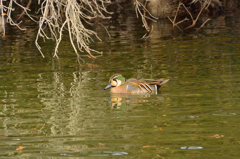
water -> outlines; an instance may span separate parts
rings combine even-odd
[[[6,39],[0,41],[0,120],[1,124],[0,135],[0,154],[1,158],[112,158],[238,158],[240,140],[239,135],[240,69],[239,65],[240,59],[240,28],[238,15],[227,14],[215,18],[199,31],[192,29],[183,34],[176,30],[172,37],[171,32],[164,31],[162,24],[170,25],[164,21],[154,24],[153,37],[147,40],[139,40],[144,33],[140,22],[134,19],[134,14],[124,18],[118,17],[110,25],[111,42],[104,38],[105,32],[99,34],[105,41],[95,43],[93,47],[105,53],[96,59],[82,57],[84,61],[79,66],[76,60],[76,56],[67,39],[62,42],[59,54],[59,59],[53,58],[54,46],[52,42],[41,43],[46,57],[42,58],[35,46],[32,33],[36,32],[36,26],[32,25],[28,27],[28,35],[10,26]],[[127,78],[169,78],[170,80],[156,95],[146,96],[115,95],[103,90],[108,83],[109,77],[115,73],[121,73]]]

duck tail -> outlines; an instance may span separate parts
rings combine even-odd
[[[162,85],[168,82],[170,80],[168,79],[164,80],[159,84]]]
[[[161,86],[169,81],[169,79],[167,79],[160,82],[160,83],[156,85],[157,89],[158,90]]]

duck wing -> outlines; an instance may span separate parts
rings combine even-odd
[[[151,79],[140,79],[140,80],[133,78],[129,79],[125,82],[128,84],[128,88],[132,90],[137,89],[141,92],[144,93],[151,93],[158,90],[163,84],[169,81],[170,80],[158,79],[155,80]]]
[[[146,82],[147,84],[152,85],[157,85],[161,86],[169,81],[169,79],[141,79],[140,81]]]

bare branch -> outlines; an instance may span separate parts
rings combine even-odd
[[[135,0],[134,6],[135,4],[135,10],[137,18],[138,18],[140,14],[143,24],[143,25],[147,31],[150,31],[150,28],[147,23],[146,18],[151,20],[152,21],[156,22],[155,20],[159,18],[153,16],[143,4],[137,0]],[[145,12],[146,12],[150,15],[149,16],[145,16]],[[143,10],[143,14],[142,12],[140,8],[140,6]]]
[[[92,25],[90,21],[97,18],[106,19],[110,19],[110,16],[105,16],[104,12],[108,14],[113,14],[110,12],[108,12],[105,6],[112,2],[109,0],[80,0],[80,3],[75,0],[38,0],[38,4],[41,6],[38,12],[41,16],[38,21],[39,28],[37,34],[35,41],[36,46],[44,58],[44,55],[40,48],[42,47],[38,43],[40,36],[43,40],[48,39],[54,40],[56,44],[55,48],[54,57],[59,57],[57,56],[59,46],[62,40],[64,30],[67,30],[69,34],[69,38],[76,54],[79,58],[80,54],[78,53],[86,51],[91,57],[95,58],[91,52],[102,54],[102,53],[97,51],[90,48],[90,43],[93,42],[93,37],[101,41],[96,32],[92,30],[87,29],[85,25],[87,24]],[[0,0],[0,8],[2,11],[7,11],[7,20],[10,24],[18,27],[19,29],[24,30],[23,28],[19,27],[19,22],[18,24],[13,21],[11,17],[11,12],[14,11],[14,5],[23,9],[22,13],[17,20],[21,19],[24,14],[34,21],[33,17],[29,13],[29,7],[32,1],[33,0],[29,0],[28,5],[25,7],[21,5],[21,1],[13,0],[9,1],[8,6],[4,6],[2,3],[2,0]]]

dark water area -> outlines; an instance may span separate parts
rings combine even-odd
[[[239,158],[240,138],[239,134],[240,122],[239,118],[240,84],[240,13],[227,11],[222,15],[210,17],[211,19],[199,32],[196,27],[182,33],[176,29],[173,35],[171,30],[172,26],[168,20],[158,20],[157,23],[151,23],[154,27],[151,38],[144,40],[140,39],[145,33],[140,20],[136,18],[134,12],[118,13],[111,22],[103,22],[108,28],[112,38],[108,39],[104,27],[95,27],[103,41],[92,43],[92,48],[103,52],[103,56],[95,54],[98,58],[94,59],[82,55],[82,61],[78,64],[76,55],[66,35],[59,49],[59,59],[52,57],[55,49],[53,41],[40,42],[45,58],[41,56],[35,45],[37,26],[32,23],[25,23],[27,31],[21,31],[14,27],[8,26],[5,38],[0,39],[0,153],[0,158],[138,158]],[[108,83],[110,76],[119,72],[127,78],[162,78],[171,79],[160,90],[157,94],[139,96],[110,94],[109,90],[103,90]],[[208,17],[203,16],[200,22],[204,22]]]

